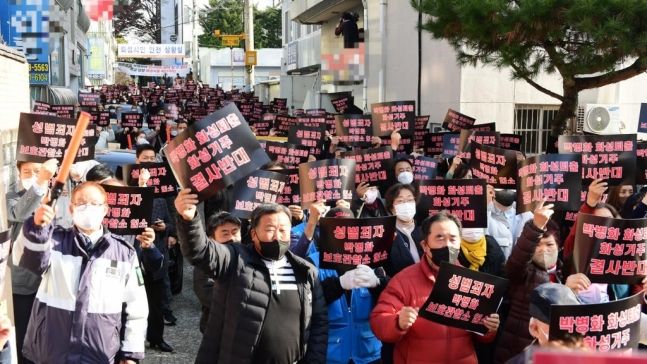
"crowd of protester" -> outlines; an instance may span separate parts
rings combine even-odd
[[[94,162],[76,163],[62,197],[53,208],[48,205],[48,183],[57,173],[58,162],[52,159],[44,163],[18,162],[19,191],[6,194],[13,244],[11,262],[14,312],[19,363],[135,363],[144,358],[145,345],[168,353],[174,350],[164,337],[164,325],[175,324],[169,275],[169,250],[178,244],[185,259],[194,267],[194,291],[200,302],[202,342],[196,355],[196,363],[322,363],[364,364],[387,363],[523,363],[530,352],[540,347],[581,346],[581,339],[554,344],[549,341],[550,305],[599,303],[622,299],[647,289],[647,280],[638,285],[594,284],[583,274],[574,272],[572,262],[575,228],[563,237],[550,204],[541,202],[533,212],[516,214],[516,191],[487,188],[487,228],[462,228],[463,221],[445,211],[420,217],[416,207],[419,197],[411,160],[404,158],[393,161],[395,180],[358,184],[351,201],[318,201],[305,210],[296,205],[263,204],[255,208],[249,221],[231,216],[232,188],[226,188],[204,202],[187,188],[172,198],[154,198],[153,221],[139,236],[118,236],[101,224],[108,208],[104,185],[125,185],[108,166]],[[433,288],[442,261],[509,280],[509,287],[500,309],[485,318],[486,335],[480,335],[417,317]],[[344,272],[320,267],[320,217],[356,218],[396,216],[396,232],[386,263],[375,270],[363,264]],[[135,163],[162,161],[167,124],[171,140],[197,121],[182,107],[191,102],[207,104],[208,98],[181,101],[180,118],[168,117],[161,127],[132,130],[118,123],[98,129],[96,149],[117,142],[122,149],[136,149]],[[592,182],[579,213],[618,218],[644,218],[647,212],[647,196],[635,186],[609,186],[601,179]],[[138,102],[132,97],[138,90],[125,90],[109,99],[103,95],[102,103],[114,111],[117,121],[128,106],[147,115],[166,115],[163,95],[155,103],[143,96]],[[459,156],[447,161],[435,155],[447,167],[445,179],[472,178],[468,165]],[[335,135],[329,135],[324,147],[326,158],[337,158],[344,149]],[[5,318],[0,323],[1,358],[12,344],[7,342]],[[280,170],[288,167],[274,160],[261,169]],[[397,150],[400,136],[396,130],[391,136],[391,147]],[[151,175],[142,172],[137,185],[145,187]],[[610,193],[606,203],[600,202],[605,192]],[[647,340],[644,324],[640,342]]]

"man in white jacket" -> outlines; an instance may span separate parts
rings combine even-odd
[[[512,251],[512,249],[521,233],[526,222],[533,218],[532,212],[526,212],[521,214],[517,214],[516,209],[516,190],[500,190],[496,191],[491,185],[487,185],[487,201],[488,225],[487,234],[495,238],[502,249],[507,260]]]
[[[97,133],[99,137],[97,142],[95,146],[95,149],[108,149],[108,142],[112,142],[115,140],[115,136],[114,131],[111,127],[97,127]]]

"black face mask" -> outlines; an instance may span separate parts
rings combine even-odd
[[[501,191],[496,191],[495,194],[495,200],[500,204],[505,207],[510,207],[516,200],[516,192],[514,191],[507,190],[503,190]]]
[[[435,249],[429,248],[429,251],[432,255],[431,260],[436,266],[440,267],[442,260],[451,264],[454,264],[459,254],[459,250],[455,248],[447,247],[439,248]]]
[[[270,242],[263,242],[259,240],[260,252],[261,256],[269,260],[277,261],[283,258],[288,250],[290,245],[290,241],[286,241],[274,240]]]

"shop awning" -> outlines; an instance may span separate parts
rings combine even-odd
[[[48,98],[47,102],[54,105],[75,105],[78,101],[77,96],[70,88],[63,87],[48,86]]]

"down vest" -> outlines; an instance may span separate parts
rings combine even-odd
[[[253,245],[233,244],[220,244],[208,239],[198,214],[189,222],[178,215],[177,228],[180,244],[184,257],[197,269],[201,269],[210,277],[216,280],[210,315],[195,363],[247,364],[253,360],[256,346],[261,335],[265,314],[270,301],[271,285],[269,271]],[[300,364],[325,364],[328,339],[328,318],[326,305],[316,268],[305,260],[287,252],[286,256],[293,269],[302,306],[300,321],[301,333]]]
[[[464,330],[447,326],[420,318],[416,320],[412,327],[407,330],[399,330],[398,323],[399,313],[404,306],[422,308],[434,286],[437,273],[428,263],[426,259],[422,259],[420,263],[408,267],[392,278],[387,287],[382,293],[378,302],[370,316],[371,327],[377,338],[384,342],[395,343],[395,348],[393,362],[397,364],[434,364],[438,363],[467,364],[477,364],[477,358],[474,350],[473,339],[485,342],[491,342],[495,337],[496,333],[489,333],[484,336],[476,335]]]
[[[509,292],[510,310],[495,356],[495,363],[504,363],[524,350],[534,339],[530,334],[528,328],[530,319],[529,302],[531,292],[539,285],[550,282],[549,275],[547,271],[535,265],[532,260],[537,246],[542,238],[544,231],[536,227],[530,220],[524,227],[521,235],[518,239],[506,264],[506,271],[509,282]],[[558,262],[558,281],[562,264]]]

